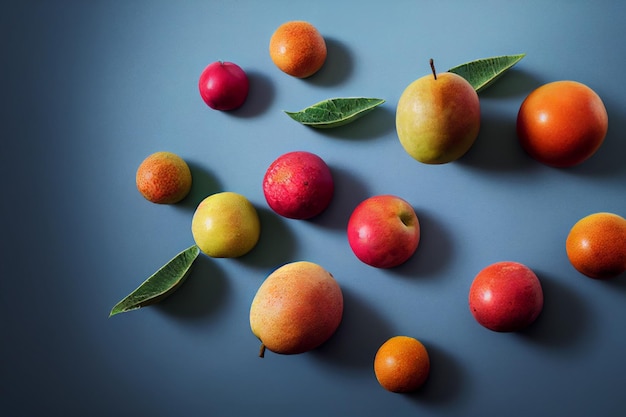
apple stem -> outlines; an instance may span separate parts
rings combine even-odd
[[[266,348],[264,344],[262,343],[260,347],[259,353],[259,357],[261,358],[264,358],[264,356]]]
[[[435,80],[437,80],[436,69],[435,71],[434,61],[431,57],[429,62]]]

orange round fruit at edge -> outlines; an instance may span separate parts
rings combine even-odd
[[[427,379],[430,371],[430,361],[428,353],[423,344],[416,339],[408,336],[394,336],[381,345],[376,354],[374,361],[374,369],[376,377],[381,386],[387,390],[392,392],[401,393],[414,391],[421,387]]]
[[[154,203],[161,204],[171,204],[179,202],[189,193],[192,182],[191,172],[186,162],[179,156],[170,152],[157,152],[148,156],[139,166],[136,175],[136,184],[139,191],[146,199]]]
[[[589,277],[597,279],[607,279],[614,278],[626,271],[626,219],[614,213],[601,212],[588,215],[579,220],[571,229],[566,240],[566,250],[568,258],[576,270]]]
[[[593,155],[604,141],[608,128],[608,117],[606,109],[600,97],[589,87],[581,83],[573,81],[557,81],[543,85],[531,92],[521,104],[517,118],[517,134],[522,147],[535,159],[547,165],[558,167],[570,167],[581,163]]]
[[[289,21],[279,26],[273,34],[270,40],[269,49],[270,56],[275,65],[282,71],[292,76],[299,78],[305,78],[311,76],[321,68],[326,60],[327,50],[325,40],[318,30],[310,23],[303,21]]]

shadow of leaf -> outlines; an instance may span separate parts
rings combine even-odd
[[[209,317],[217,311],[224,302],[226,298],[226,294],[229,290],[227,280],[223,272],[218,265],[205,255],[201,254],[196,260],[192,268],[191,274],[180,288],[172,295],[158,304],[158,308],[167,314],[182,320],[202,320]]]
[[[395,110],[392,110],[386,102],[382,104],[370,112],[355,120],[345,125],[330,128],[320,129],[310,128],[314,129],[322,135],[338,139],[357,140],[373,139],[381,137],[395,131]]]
[[[537,75],[522,69],[512,68],[490,86],[479,93],[480,98],[488,100],[493,99],[499,99],[515,97],[526,97],[532,91],[544,83]]]

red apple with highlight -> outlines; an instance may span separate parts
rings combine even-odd
[[[200,94],[205,103],[212,109],[225,111],[237,109],[242,106],[248,96],[249,88],[249,81],[247,76],[243,69],[234,63],[218,61],[210,64],[205,68],[201,74],[198,85]]]
[[[498,332],[511,332],[524,329],[535,321],[543,309],[544,298],[541,284],[535,273],[528,267],[520,263],[508,261],[502,261],[488,266],[479,272],[472,283],[469,293],[469,308],[477,322],[488,329]]]
[[[331,202],[334,192],[334,182],[331,171],[323,159],[317,155],[306,151],[293,151],[282,155],[272,162],[266,171],[263,181],[263,190],[267,203],[274,212],[284,217],[292,219],[309,219],[318,215],[324,211]]]
[[[420,237],[420,226],[418,218],[412,206],[402,198],[392,195],[377,195],[369,198],[361,202],[353,211],[349,219],[347,230],[348,242],[355,255],[363,262],[371,266],[379,268],[391,268],[406,262],[414,253],[419,245]]]

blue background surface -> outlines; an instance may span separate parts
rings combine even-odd
[[[288,2],[278,1],[18,1],[4,1],[0,21],[2,128],[0,174],[3,180],[0,280],[0,414],[8,416],[411,416],[615,416],[624,414],[626,276],[604,283],[583,277],[569,265],[564,246],[569,228],[581,217],[600,210],[626,215],[626,85],[624,81],[625,2],[541,1],[509,2],[483,1]],[[481,95],[482,128],[475,146],[460,161],[440,166],[422,165],[405,154],[395,135],[395,106],[405,86],[427,72],[431,56],[440,70],[477,58],[527,52],[520,63]],[[259,343],[248,327],[249,304],[262,281],[274,268],[296,259],[317,262],[333,273],[343,288],[346,308],[342,325],[333,338],[317,350],[302,355],[257,357]],[[518,147],[514,123],[521,100],[536,86],[564,78],[589,84],[604,100],[610,119],[606,141],[594,157],[573,169],[551,169],[531,159]],[[199,258],[189,279],[177,292],[159,305],[108,318],[111,307],[178,252],[193,244],[190,227],[194,207],[205,195],[224,190],[243,193],[258,207],[264,232],[256,249],[240,259]],[[400,195],[414,206],[422,223],[422,241],[413,259],[394,270],[377,270],[359,262],[348,247],[344,229],[351,210],[365,197],[386,193]],[[480,327],[468,311],[467,294],[473,277],[483,267],[503,259],[526,263],[541,277],[546,303],[539,320],[524,332],[500,335]],[[283,219],[269,211],[260,186],[264,171],[278,155],[293,150],[310,150],[326,160],[336,180],[336,196],[327,211],[309,222]],[[391,394],[378,385],[371,366],[379,344],[397,333],[418,337],[430,351],[433,372],[421,391],[408,395]],[[270,36],[279,24],[294,19],[309,20],[325,35],[329,50],[326,66],[309,80],[294,79],[276,69],[267,53]],[[160,206],[145,201],[135,188],[135,170],[147,155],[160,150],[173,151],[189,161],[195,181],[190,196],[176,206]],[[244,107],[232,113],[212,111],[201,101],[196,83],[203,68],[217,59],[239,63],[251,78],[251,93]],[[346,96],[382,97],[388,102],[356,123],[327,131],[311,130],[289,119],[281,110],[299,110],[322,99]]]

